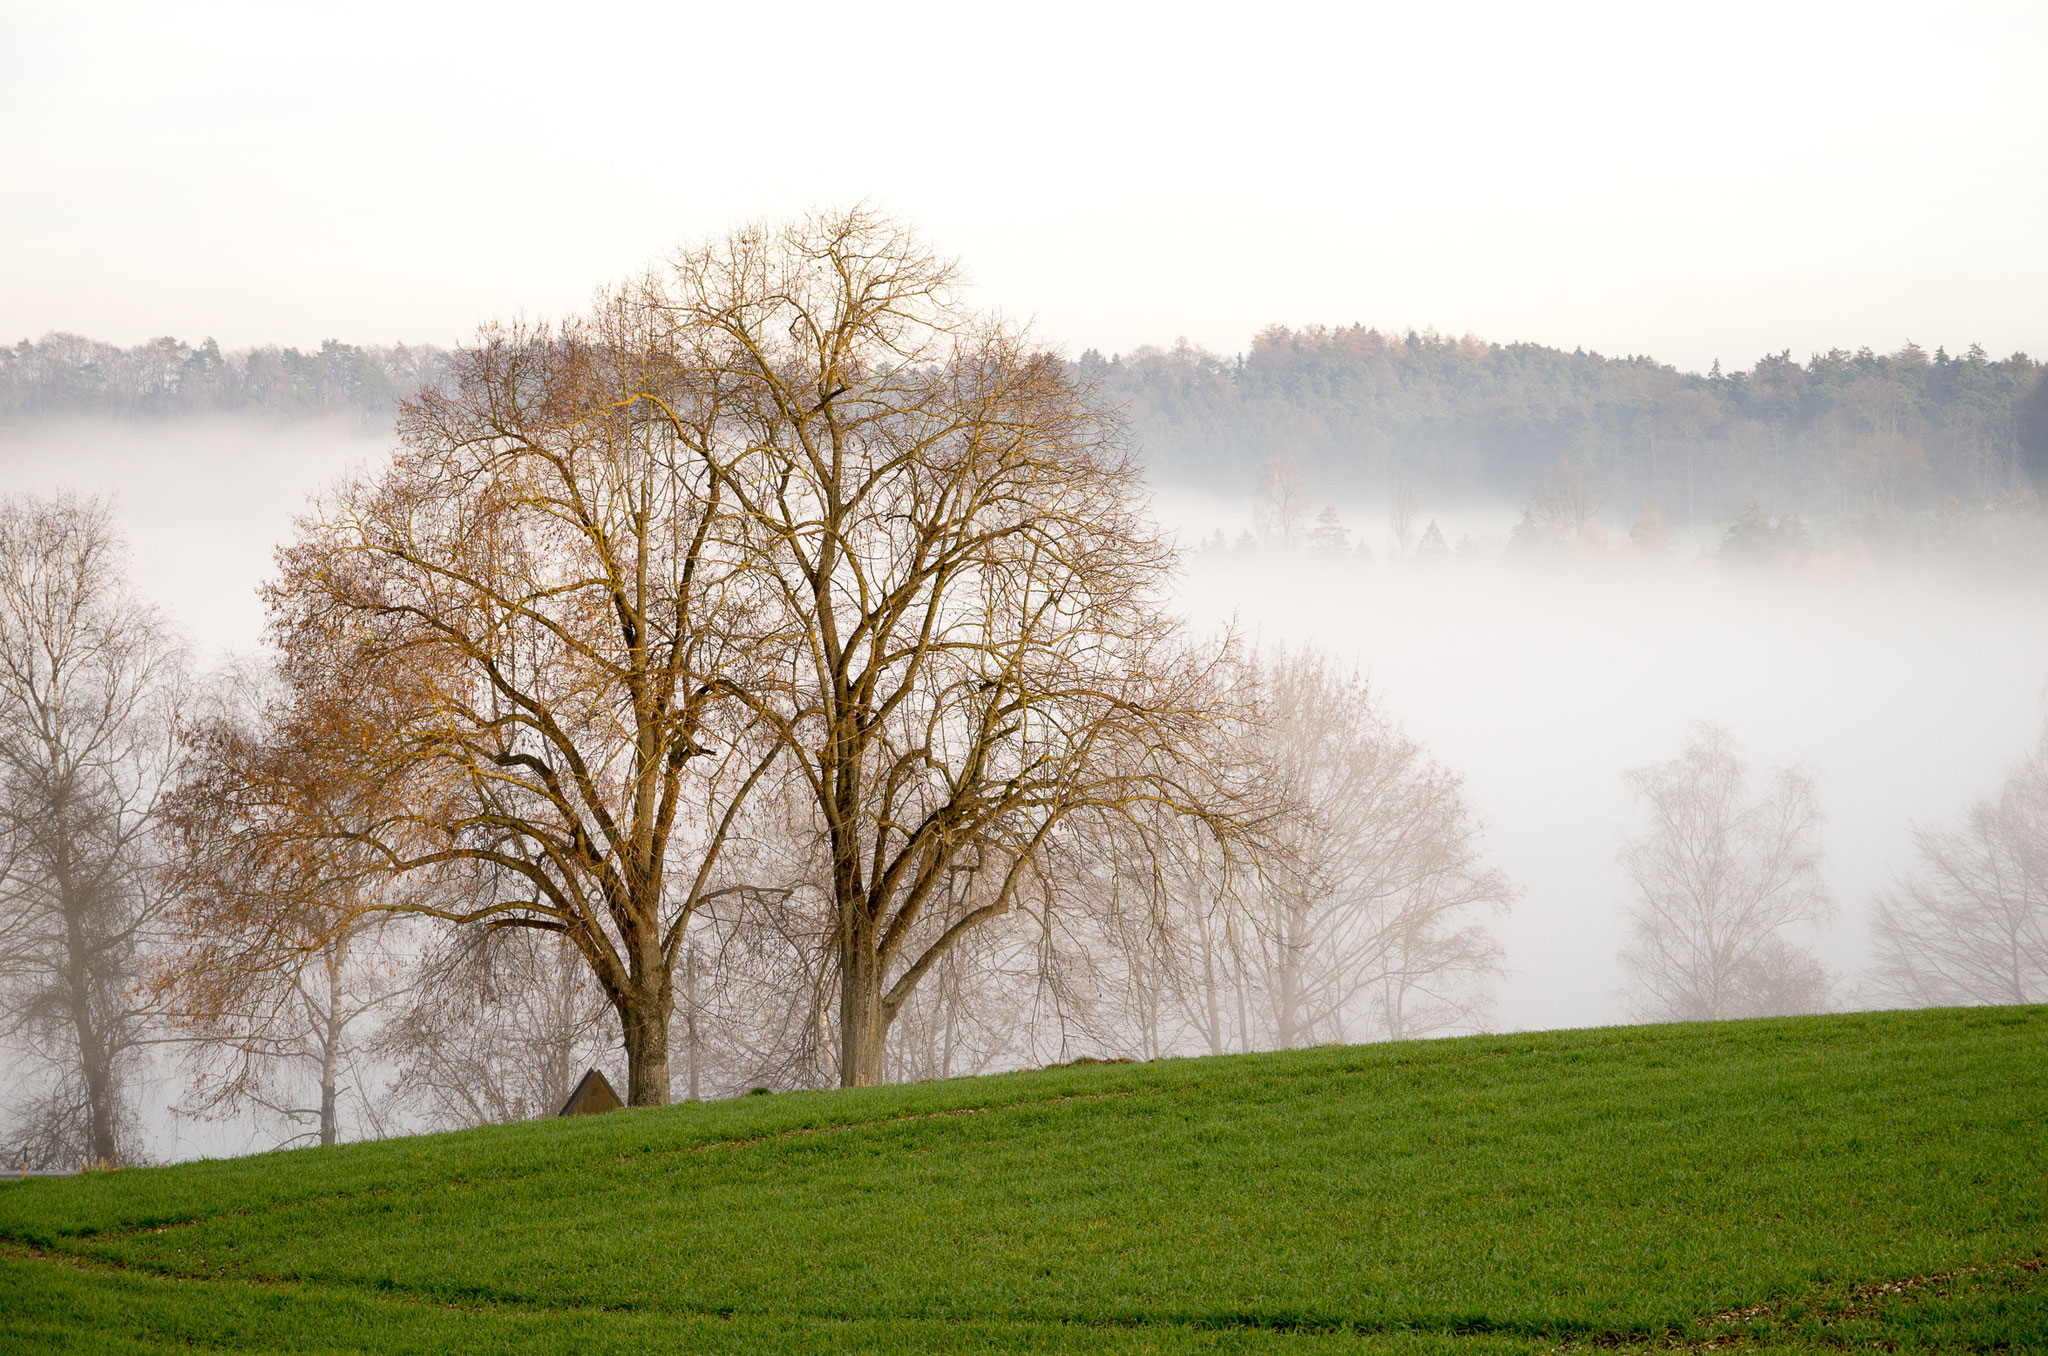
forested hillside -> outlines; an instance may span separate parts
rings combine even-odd
[[[1822,515],[1892,513],[2019,494],[2048,478],[2048,368],[2022,352],[1997,360],[1975,346],[1958,356],[1909,344],[1894,353],[1835,350],[1797,362],[1789,351],[1764,357],[1747,370],[1690,375],[1650,359],[1357,327],[1266,330],[1234,358],[1182,344],[1107,358],[1091,349],[1077,360],[1107,401],[1122,407],[1156,480],[1237,494],[1252,491],[1261,465],[1291,458],[1317,499],[1388,500],[1403,486],[1434,504],[1456,499],[1521,500],[1560,461],[1598,481],[1603,502],[1627,516],[1654,505],[1667,523],[1730,522],[1753,497],[1771,512]],[[166,337],[125,349],[67,333],[0,349],[0,425],[76,416],[148,421],[230,413],[289,419],[342,416],[380,433],[406,393],[441,380],[446,353],[430,346],[357,346],[329,339],[313,352],[272,346],[234,352]]]
[[[162,420],[214,415],[257,415],[288,419],[343,416],[358,421],[367,432],[387,430],[401,397],[440,380],[443,352],[428,346],[358,346],[328,339],[314,352],[268,346],[226,353],[210,338],[195,347],[178,338],[160,338],[126,349],[77,335],[56,333],[0,350],[0,423],[17,424],[55,418],[98,417],[131,420]]]
[[[1974,346],[1960,356],[1909,345],[1894,354],[1834,350],[1799,363],[1787,352],[1763,358],[1747,371],[1686,374],[1652,360],[1417,333],[1397,335],[1357,328],[1268,329],[1240,356],[1228,359],[1185,345],[1108,358],[1090,350],[1079,361],[1123,407],[1160,480],[1248,494],[1262,465],[1277,457],[1296,461],[1317,498],[1386,500],[1403,484],[1437,504],[1452,498],[1521,500],[1552,466],[1569,460],[1601,481],[1606,501],[1631,514],[1654,504],[1668,522],[1728,522],[1754,496],[1775,513],[1839,514],[1910,510],[1946,499],[1989,500],[2026,489],[2028,474],[2048,475],[2048,388],[2041,365],[2022,353],[1995,360]]]

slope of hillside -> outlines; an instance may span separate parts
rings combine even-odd
[[[0,1187],[0,1350],[125,1351],[186,1344],[225,1350],[988,1351],[1542,1350],[1642,1346],[2025,1348],[2048,1342],[2048,1008],[1853,1015],[1706,1026],[1622,1028],[1081,1068],[862,1091],[791,1094]]]

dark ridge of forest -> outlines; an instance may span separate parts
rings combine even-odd
[[[432,346],[356,346],[328,338],[312,352],[274,345],[224,352],[211,337],[197,346],[169,336],[126,348],[63,332],[0,349],[0,427],[67,418],[106,418],[143,422],[223,415],[251,415],[288,420],[341,417],[357,422],[366,434],[386,431],[403,396],[441,381],[447,353]]]
[[[2048,366],[2020,353],[1996,360],[1974,345],[1959,355],[1909,344],[1891,354],[1837,349],[1796,362],[1788,351],[1764,357],[1748,370],[1687,374],[1654,359],[1355,327],[1264,330],[1244,353],[1227,358],[1184,343],[1106,358],[1091,348],[1076,361],[1108,401],[1124,408],[1138,447],[1161,483],[1249,494],[1263,465],[1291,460],[1319,500],[1388,500],[1403,488],[1431,499],[1519,500],[1561,462],[1600,482],[1605,503],[1628,514],[1655,507],[1667,522],[1729,522],[1753,499],[1775,514],[1854,515],[1912,512],[1948,502],[1992,503],[2048,484]],[[312,352],[269,346],[233,352],[165,337],[126,349],[71,334],[54,334],[0,349],[0,427],[82,416],[148,421],[216,415],[351,419],[367,433],[384,429],[405,393],[440,380],[447,354],[434,346],[323,344]]]
[[[1561,462],[1600,482],[1607,504],[1630,514],[1653,506],[1670,522],[1729,522],[1754,498],[1774,513],[1857,514],[1908,512],[1947,501],[1990,502],[2048,483],[2048,367],[2021,353],[1995,360],[1974,345],[1961,356],[1908,344],[1895,353],[1834,350],[1799,363],[1787,352],[1766,356],[1746,371],[1687,374],[1653,360],[1413,332],[1401,336],[1356,326],[1346,329],[1268,329],[1241,355],[1227,359],[1185,344],[1109,358],[1089,350],[1079,363],[1125,411],[1160,482],[1249,494],[1268,461],[1292,459],[1318,499],[1387,501],[1403,486],[1429,499],[1519,500]]]

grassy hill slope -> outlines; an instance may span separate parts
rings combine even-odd
[[[1737,1341],[1749,1348],[1884,1344],[1943,1348],[2048,1347],[2048,1007],[1855,1015],[1704,1026],[1622,1028],[1069,1069],[874,1090],[790,1094],[0,1187],[0,1351],[124,1351],[174,1344],[242,1350],[814,1351],[1522,1351]]]

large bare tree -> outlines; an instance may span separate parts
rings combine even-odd
[[[1760,793],[1751,793],[1746,763],[1724,727],[1701,724],[1678,759],[1629,771],[1624,778],[1649,818],[1641,834],[1626,840],[1619,859],[1634,889],[1630,939],[1622,955],[1630,971],[1634,1008],[1643,1019],[1711,1020],[1817,1011],[1827,999],[1832,980],[1813,953],[1785,934],[1794,925],[1817,925],[1832,915],[1832,903],[1820,870],[1822,816],[1811,776],[1798,768],[1778,768]]]
[[[667,1102],[675,971],[692,914],[722,888],[717,870],[746,798],[775,755],[748,741],[751,708],[735,699],[750,666],[749,563],[727,554],[729,492],[702,455],[723,427],[719,375],[690,365],[621,291],[560,328],[491,327],[452,360],[446,384],[405,404],[392,463],[335,489],[281,557],[282,575],[269,592],[273,631],[292,698],[280,721],[283,741],[354,769],[386,807],[365,821],[335,818],[320,830],[338,851],[364,852],[387,874],[463,871],[475,893],[458,903],[444,890],[374,894],[364,907],[424,914],[455,925],[558,933],[572,944],[619,1018],[631,1105]]]
[[[755,686],[754,708],[772,722],[827,848],[840,1081],[863,1085],[881,1078],[887,1030],[917,985],[971,932],[1025,904],[1038,858],[1068,820],[1146,802],[1200,819],[1228,838],[1238,813],[1211,750],[1235,700],[1216,657],[1189,646],[1161,600],[1175,557],[1145,516],[1141,474],[1074,370],[1010,325],[969,312],[957,299],[955,270],[887,218],[856,210],[749,231],[679,254],[647,281],[648,308],[667,317],[693,367],[718,374],[720,426],[707,429],[678,414],[673,435],[701,443],[729,504],[743,516],[746,556],[778,600],[786,644],[772,679]]]
[[[1922,868],[1879,899],[1875,923],[1877,959],[1872,985],[1885,997],[1914,1005],[1995,1003],[2018,1004],[2048,1002],[2048,732],[2038,747],[2020,762],[1997,795],[1974,802],[1957,828],[1918,827],[1914,834]]]
[[[26,1153],[46,1161],[118,1161],[130,1155],[131,1116],[124,1085],[144,1035],[145,1006],[135,992],[139,962],[161,913],[159,807],[176,761],[175,704],[184,684],[183,653],[159,615],[131,592],[110,507],[103,501],[63,496],[53,499],[11,497],[0,502],[0,1038],[27,1039],[48,1080],[44,1098],[21,1129]]]

